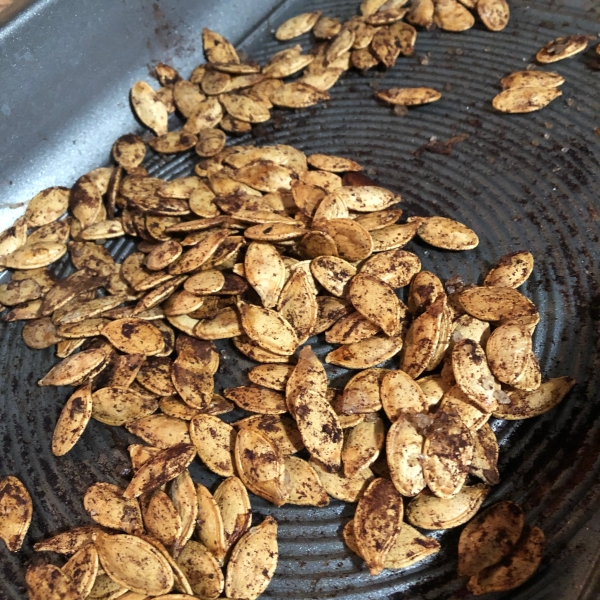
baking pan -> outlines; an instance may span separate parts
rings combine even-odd
[[[502,254],[524,248],[534,253],[537,266],[523,290],[540,308],[542,318],[533,342],[545,376],[573,375],[579,383],[561,405],[538,419],[492,422],[500,442],[500,480],[485,504],[508,498],[522,504],[529,523],[543,528],[549,545],[538,573],[520,589],[488,597],[527,600],[596,600],[600,595],[600,389],[598,356],[599,292],[600,178],[600,87],[597,56],[592,50],[551,67],[566,78],[562,97],[537,114],[511,115],[496,114],[490,106],[501,76],[529,65],[538,47],[559,35],[600,32],[600,9],[593,0],[513,0],[511,22],[503,33],[490,33],[478,25],[462,35],[435,30],[419,33],[415,57],[400,59],[393,70],[346,74],[331,91],[331,102],[303,111],[274,111],[272,119],[235,143],[289,143],[305,151],[338,154],[358,160],[373,179],[402,195],[405,215],[442,215],[458,219],[477,231],[482,243],[470,253],[441,252],[414,241],[406,247],[420,256],[424,267],[446,278],[459,274],[468,282],[481,282],[481,276]],[[291,15],[318,8],[328,15],[347,18],[357,11],[357,1],[210,1],[48,0],[34,3],[0,29],[0,143],[1,229],[24,211],[24,203],[40,189],[52,185],[71,185],[77,176],[94,167],[108,164],[111,142],[121,134],[140,129],[130,112],[126,95],[133,81],[146,78],[156,61],[170,62],[186,76],[202,59],[200,31],[205,25],[222,33],[260,63],[283,46],[273,39],[272,29]],[[22,552],[12,555],[0,549],[0,598],[25,599],[24,572],[30,561],[37,559],[32,543],[59,531],[89,522],[81,501],[86,488],[97,480],[125,485],[130,474],[126,447],[134,438],[124,430],[92,422],[73,451],[58,460],[49,452],[52,430],[69,390],[37,387],[36,382],[55,362],[51,350],[33,351],[21,344],[21,323],[1,325],[0,378],[0,476],[15,474],[26,484],[34,499],[34,518]],[[340,531],[355,509],[335,500],[326,508],[276,507],[252,497],[255,515],[273,514],[280,523],[280,559],[276,576],[263,597],[283,599],[341,598],[350,599],[391,598],[445,600],[471,597],[456,575],[458,529],[434,534],[442,543],[441,553],[411,568],[370,577],[361,561],[346,551]],[[442,90],[443,100],[398,116],[373,98],[374,88],[421,84]],[[217,387],[239,386],[250,363],[224,342]],[[170,160],[150,158],[149,170],[170,178],[189,173],[195,161],[190,155]],[[209,486],[216,478],[195,464],[191,475]],[[442,142],[462,133],[468,136],[445,154]],[[341,387],[348,376],[343,369],[331,368],[329,375]],[[130,249],[122,242],[112,242],[110,251],[121,257]],[[323,339],[312,340],[320,357],[329,350]],[[299,39],[305,49],[311,43],[308,35]]]

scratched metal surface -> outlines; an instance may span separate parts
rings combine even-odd
[[[274,118],[237,142],[263,144],[288,143],[310,152],[336,153],[359,160],[379,183],[402,194],[405,216],[439,214],[459,219],[475,229],[482,240],[477,250],[459,254],[437,251],[415,241],[406,248],[420,255],[424,267],[446,278],[457,274],[474,283],[504,253],[525,247],[534,253],[537,267],[524,289],[544,314],[533,341],[546,376],[573,375],[579,383],[566,401],[548,414],[529,421],[492,423],[501,442],[500,482],[488,500],[511,499],[523,505],[529,523],[541,526],[549,540],[546,555],[537,575],[520,589],[489,598],[528,600],[592,600],[599,597],[600,463],[600,424],[597,338],[600,315],[598,244],[599,239],[600,153],[594,128],[599,127],[598,62],[592,51],[552,67],[566,77],[563,97],[539,113],[522,116],[499,115],[490,108],[501,76],[528,65],[538,47],[560,34],[600,33],[600,11],[585,0],[528,2],[514,0],[511,23],[504,32],[493,34],[479,26],[459,36],[434,30],[419,35],[416,57],[400,59],[390,72],[348,73],[331,91],[331,102],[303,112],[274,111]],[[0,90],[1,215],[4,226],[23,210],[21,204],[46,185],[70,185],[80,173],[107,162],[113,138],[138,128],[126,101],[128,88],[159,59],[169,60],[186,75],[202,59],[199,32],[204,25],[226,34],[242,49],[261,62],[282,46],[271,37],[272,26],[299,12],[318,7],[331,16],[350,17],[355,3],[330,0],[324,2],[291,0],[274,9],[275,2],[157,2],[80,2],[75,10],[66,0],[36,3],[0,33],[0,73],[7,75]],[[87,487],[99,479],[125,485],[128,479],[127,445],[135,438],[123,430],[92,422],[73,452],[57,460],[50,453],[49,444],[56,419],[69,390],[37,387],[36,382],[53,364],[52,351],[31,351],[20,342],[21,324],[1,325],[0,476],[13,473],[22,479],[34,497],[34,519],[22,553],[13,556],[0,547],[0,599],[24,599],[24,569],[35,557],[31,545],[50,534],[89,521],[80,501]],[[462,581],[456,578],[456,545],[461,528],[438,534],[443,552],[412,568],[371,578],[360,561],[345,550],[340,531],[355,509],[335,500],[327,508],[275,507],[253,497],[255,516],[273,514],[280,523],[280,563],[265,598],[392,598],[444,600],[470,597]],[[398,117],[371,97],[374,87],[430,85],[444,91],[444,100]],[[243,384],[250,363],[224,342],[218,387]],[[170,178],[191,172],[194,157],[182,156],[170,161],[150,160],[151,171]],[[463,133],[470,136],[447,155],[416,151],[435,138],[442,140]],[[193,478],[211,486],[217,478],[194,463]],[[111,243],[111,251],[122,258],[131,248],[124,243]],[[330,370],[335,385],[342,385],[348,375],[341,369]],[[321,357],[329,350],[322,339],[313,340]],[[309,35],[299,39],[307,47]]]

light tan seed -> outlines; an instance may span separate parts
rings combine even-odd
[[[229,230],[221,230],[219,231],[210,231],[205,233],[200,242],[187,251],[175,262],[169,266],[169,274],[176,275],[188,273],[197,269],[207,262],[215,253],[223,241],[228,237]]]
[[[188,119],[182,129],[187,133],[196,134],[208,128],[215,128],[221,121],[224,114],[222,107],[217,98],[213,97],[209,97],[199,103],[193,112],[189,115]]]
[[[51,369],[44,378],[39,381],[37,385],[46,386],[51,385],[55,386],[72,385],[90,376],[98,372],[107,364],[107,357],[103,349],[90,349],[79,353],[73,356],[66,358]]]
[[[386,335],[392,337],[400,333],[401,326],[407,316],[408,310],[404,304],[398,299],[391,287],[380,279],[372,275],[358,274],[350,282],[348,296],[354,307],[366,318],[380,327]]]
[[[307,391],[316,395],[325,397],[327,393],[328,379],[324,368],[310,346],[306,346],[298,353],[298,362],[287,382],[286,387],[286,403],[291,414],[295,415],[295,403],[298,397]]]
[[[255,367],[248,372],[248,376],[251,382],[264,387],[278,391],[285,391],[287,381],[294,368],[288,365],[261,365],[256,367]]]
[[[331,99],[329,93],[302,82],[293,82],[284,85],[273,92],[270,97],[272,103],[277,106],[291,108],[304,108],[312,106],[320,102]]]
[[[416,413],[427,413],[428,408],[427,401],[423,392],[419,386],[408,374],[401,370],[387,372],[381,381],[381,403],[386,414],[393,423],[402,416],[409,418]]]
[[[70,600],[81,597],[76,586],[67,575],[54,565],[43,563],[28,567],[25,577],[27,586],[28,596],[31,600],[42,600],[46,598],[62,598]]]
[[[317,318],[318,306],[309,278],[311,276],[302,270],[296,269],[284,287],[278,300],[277,309],[279,313],[292,327],[296,334],[299,344],[304,342],[312,333]]]
[[[493,107],[500,112],[511,113],[527,113],[536,111],[541,109],[548,105],[553,100],[562,95],[562,91],[554,87],[523,87],[506,89],[493,98],[492,103]]]
[[[224,392],[225,397],[233,402],[239,407],[250,412],[262,414],[282,414],[288,411],[283,394],[264,388],[240,386],[241,387],[225,389]]]
[[[23,280],[12,281],[6,284],[0,285],[0,303],[6,306],[12,306],[26,302],[31,300],[35,300],[42,296],[42,290],[39,284],[35,281],[31,279],[21,279]]]
[[[67,555],[72,555],[81,548],[93,542],[93,535],[100,529],[96,526],[84,526],[74,528],[37,543],[33,546],[36,552],[45,551],[49,551]]]
[[[125,318],[113,321],[106,326],[102,331],[102,335],[108,339],[112,345],[122,352],[129,354],[135,354],[154,355],[160,352],[164,347],[164,340],[159,330],[154,326],[148,322],[138,318]]]
[[[417,235],[426,242],[436,247],[448,250],[466,250],[475,248],[479,242],[477,235],[463,224],[453,220],[442,217],[430,217],[421,224],[417,231]]]
[[[487,358],[490,369],[496,378],[501,382],[512,385],[523,375],[530,355],[532,351],[532,340],[528,331],[521,325],[508,323],[500,326],[494,330],[487,343],[486,350]]]
[[[471,486],[465,486],[453,497],[446,499],[437,497],[428,490],[421,491],[408,505],[406,511],[407,520],[413,525],[422,529],[435,530],[447,529],[459,526],[473,518],[490,491],[489,487],[482,484]]]
[[[250,491],[272,502],[278,506],[284,505],[285,499],[285,468],[283,456],[269,438],[253,427],[244,427],[239,432],[236,439],[234,455],[236,469],[239,477]]]
[[[441,29],[447,31],[458,32],[470,29],[474,25],[475,21],[474,16],[463,6],[455,0],[435,0],[434,5],[435,5],[434,16],[434,23]]]
[[[434,4],[433,0],[413,0],[406,18],[409,23],[429,29],[433,24],[434,8]]]
[[[472,402],[469,397],[465,394],[458,385],[452,385],[444,394],[439,407],[438,411],[446,412],[452,414],[457,414],[473,434],[483,426],[489,419],[490,413],[482,410],[479,406]]]
[[[181,532],[173,546],[172,552],[175,559],[192,535],[196,524],[198,509],[198,505],[196,492],[194,484],[187,470],[184,470],[172,481],[170,493],[173,504],[179,514],[182,524],[182,528]]]
[[[560,74],[553,72],[549,72],[533,70],[517,71],[501,79],[501,84],[503,89],[511,89],[525,87],[557,87],[563,84],[565,80]]]
[[[142,517],[138,501],[134,499],[126,499],[123,495],[124,490],[115,485],[103,482],[94,484],[87,489],[83,499],[84,508],[95,522],[108,528],[121,530],[127,533],[141,533],[143,529]]]
[[[231,426],[215,416],[203,414],[199,414],[190,421],[190,436],[198,451],[199,457],[210,470],[224,477],[229,477],[234,474],[233,457],[236,435],[235,431]]]
[[[524,517],[522,509],[512,501],[502,501],[493,505],[470,521],[461,533],[458,546],[458,554],[459,558],[458,571],[460,576],[474,576],[482,570],[499,562],[509,555],[514,546],[520,538],[524,525]]]
[[[395,223],[402,214],[402,210],[398,209],[385,210],[375,211],[371,213],[362,214],[357,216],[355,220],[369,231],[373,231],[381,229]]]
[[[543,64],[552,63],[572,56],[585,50],[590,40],[590,36],[580,35],[560,37],[553,40],[540,49],[536,55],[537,61]]]
[[[202,35],[204,51],[207,59],[210,63],[240,63],[240,60],[234,48],[228,40],[219,34],[205,27],[202,31]]]
[[[196,529],[197,538],[215,557],[217,561],[222,562],[227,551],[226,544],[224,526],[220,510],[213,496],[207,488],[201,484],[197,484],[196,487],[198,503],[198,517]]]
[[[393,288],[403,287],[409,284],[412,279],[421,269],[421,263],[419,259],[415,254],[401,250],[392,250],[379,253],[371,257],[365,262],[361,268],[360,273],[373,276],[378,278],[389,285]]]
[[[252,242],[248,247],[244,263],[245,275],[248,281],[260,296],[265,308],[271,308],[276,306],[279,296],[284,285],[285,277],[285,268],[279,254],[274,247],[268,244],[256,242]]]
[[[487,363],[486,354],[476,341],[464,339],[455,344],[452,354],[452,364],[454,375],[458,384],[469,400],[483,411],[491,412],[497,407],[496,391],[500,389]]]
[[[228,598],[246,598],[250,600],[258,598],[268,586],[276,569],[278,560],[277,523],[271,516],[267,516],[260,525],[251,529],[243,535],[234,548],[228,565],[225,586],[225,593]]]
[[[377,230],[371,232],[371,236],[373,240],[373,252],[378,252],[400,248],[406,245],[415,235],[419,226],[418,221],[399,225],[393,225]]]
[[[51,187],[40,192],[30,200],[25,213],[25,218],[29,227],[39,227],[54,222],[67,212],[69,201],[69,189],[64,187]]]
[[[115,161],[127,171],[133,170],[141,164],[146,154],[146,147],[144,142],[138,137],[132,134],[127,134],[117,139],[113,145],[112,154]]]
[[[40,227],[31,233],[27,240],[28,245],[29,244],[44,242],[51,242],[64,244],[68,241],[72,224],[72,219],[68,217],[61,221],[56,221]]]
[[[482,0],[477,2],[477,11],[481,20],[488,29],[492,31],[500,31],[504,29],[509,22],[510,14],[509,4],[504,0]]]
[[[53,242],[36,242],[38,243],[27,244],[18,248],[13,252],[4,256],[1,260],[3,266],[15,269],[36,269],[47,266],[55,262],[59,259],[66,253],[67,249],[65,244]]]
[[[58,333],[56,327],[50,318],[46,318],[36,319],[26,322],[22,331],[23,340],[28,347],[36,349],[42,349],[47,348],[59,342],[63,339]]]
[[[286,41],[292,39],[310,31],[314,26],[318,20],[321,14],[321,10],[313,12],[300,14],[287,20],[279,26],[275,33],[276,38],[281,41]]]
[[[181,444],[190,444],[188,422],[163,415],[155,414],[134,421],[126,425],[127,430],[138,436],[150,444],[165,449]]]
[[[181,519],[170,498],[164,491],[159,489],[153,491],[150,496],[145,502],[143,508],[143,518],[146,529],[150,535],[166,546],[172,546],[181,533],[182,526]]]
[[[97,576],[99,565],[98,554],[93,544],[89,544],[76,552],[61,569],[62,573],[72,581],[81,597],[88,597],[94,585]]]
[[[497,266],[488,273],[484,281],[484,286],[494,286],[516,288],[523,284],[529,277],[533,269],[534,261],[532,254],[526,251],[521,251],[504,255],[500,260]]]
[[[375,414],[368,415],[366,419],[351,429],[345,440],[342,455],[345,476],[351,478],[355,476],[363,469],[370,466],[378,457],[381,450],[384,444],[385,438],[383,420]]]
[[[155,92],[146,82],[139,81],[131,88],[131,100],[133,108],[142,123],[151,129],[159,136],[167,133],[168,112],[166,106],[160,101]]]
[[[219,98],[225,109],[233,118],[250,123],[261,123],[270,119],[270,112],[262,103],[249,96],[238,94],[233,94],[224,94]]]
[[[326,333],[325,338],[328,343],[350,344],[358,342],[372,337],[381,331],[380,327],[370,321],[358,312],[354,312],[339,319]]]
[[[401,337],[387,337],[378,335],[371,338],[355,343],[345,345],[329,353],[325,358],[325,362],[352,369],[366,369],[377,365],[397,354],[402,348],[403,343]]]
[[[224,537],[227,550],[230,550],[237,541],[250,527],[252,518],[252,514],[250,502],[246,489],[239,477],[232,476],[223,481],[215,491],[214,495],[214,499],[221,512],[224,529]]]
[[[313,221],[313,227],[328,234],[335,242],[338,253],[340,257],[351,262],[356,262],[366,258],[373,252],[373,241],[369,232],[362,226],[354,220],[347,218],[334,218],[327,220]]]
[[[335,296],[341,297],[345,295],[347,286],[351,279],[356,273],[355,267],[341,258],[332,256],[321,256],[312,260],[310,264],[311,271],[316,280],[328,291]]]
[[[155,596],[169,592],[175,580],[169,563],[159,551],[147,542],[138,537],[124,534],[112,536],[100,532],[96,538],[95,543],[103,569],[113,581],[132,591],[142,594],[147,594]]]
[[[464,310],[474,317],[483,321],[503,321],[516,318],[537,316],[539,312],[533,302],[514,289],[496,286],[488,287],[472,287],[462,292],[459,297],[459,301]]]
[[[302,450],[304,447],[301,436],[295,423],[290,417],[285,415],[259,414],[237,421],[233,425],[238,429],[249,426],[257,429],[270,439],[283,456],[288,456]]]
[[[13,476],[9,475],[0,480],[0,537],[5,543],[10,552],[16,552],[20,550],[31,522],[33,511],[33,504],[29,493],[21,481]]]
[[[54,430],[52,441],[52,451],[55,456],[62,456],[68,452],[76,443],[83,433],[92,414],[92,401],[91,388],[90,384],[86,384],[74,392],[70,397],[62,410]]]
[[[304,505],[321,507],[329,505],[329,498],[326,491],[323,487],[316,471],[310,463],[298,457],[289,456],[285,458],[286,475],[290,478],[290,483],[287,492],[287,502],[296,505]]]

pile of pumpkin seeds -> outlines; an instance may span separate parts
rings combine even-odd
[[[40,385],[74,386],[52,435],[52,453],[62,457],[78,442],[91,418],[111,426],[124,426],[144,443],[130,446],[133,477],[126,489],[100,481],[88,489],[82,503],[96,525],[79,527],[35,545],[35,549],[71,556],[61,569],[49,564],[31,567],[26,575],[30,598],[137,598],[193,595],[203,598],[258,598],[277,568],[277,523],[269,517],[252,529],[249,491],[276,504],[327,506],[331,497],[357,505],[355,516],[344,529],[344,541],[364,560],[371,573],[405,568],[439,551],[439,543],[421,531],[454,528],[473,519],[498,477],[498,445],[488,418],[523,419],[543,414],[561,401],[575,383],[569,376],[543,381],[530,339],[540,316],[534,304],[517,290],[534,268],[530,252],[506,254],[478,287],[453,279],[444,284],[403,247],[415,236],[434,247],[461,252],[478,246],[478,236],[465,225],[442,217],[411,217],[401,224],[400,198],[361,175],[361,165],[346,158],[316,154],[307,157],[293,146],[225,147],[225,132],[242,132],[269,118],[271,106],[306,107],[329,96],[325,90],[350,66],[368,54],[385,64],[413,51],[417,31],[401,20],[404,16],[415,25],[458,30],[472,26],[472,13],[453,0],[413,1],[409,10],[399,2],[363,2],[362,15],[344,24],[318,13],[297,16],[277,29],[277,38],[287,40],[312,29],[321,43],[307,56],[297,47],[278,53],[265,68],[242,62],[229,42],[211,30],[202,32],[208,64],[197,67],[188,82],[168,65],[157,65],[160,91],[140,81],[131,90],[132,105],[141,121],[157,134],[148,143],[155,152],[170,153],[193,149],[202,157],[193,176],[167,181],[149,176],[142,164],[147,144],[135,135],[121,136],[113,146],[114,167],[96,169],[78,179],[72,188],[52,187],[34,196],[22,218],[0,236],[0,266],[12,271],[10,282],[0,286],[5,321],[24,320],[23,339],[30,348],[55,347],[61,361],[40,380]],[[459,569],[474,593],[510,589],[524,582],[540,564],[543,536],[538,528],[523,531],[522,518],[503,502],[472,520],[461,536]],[[19,480],[11,476],[0,481],[0,536],[12,552],[20,549],[31,519],[32,500]],[[214,376],[221,357],[211,341],[230,338],[240,353],[260,364],[248,372],[249,385],[214,393]],[[324,360],[357,372],[342,390],[331,388],[324,367],[306,342],[317,334],[336,347]],[[440,94],[424,87],[379,91],[379,98],[403,106],[435,101]],[[507,90],[536,86],[557,89],[559,75],[526,71],[502,80]],[[123,236],[139,238],[138,249],[119,265],[103,246],[104,240]],[[195,458],[224,479],[213,493],[190,478],[188,467]],[[76,271],[59,282],[49,268],[67,253]],[[553,57],[573,54],[573,43],[555,41],[541,52]],[[168,132],[168,114],[176,109],[187,120],[181,131]],[[229,425],[218,417],[238,406],[251,415]],[[498,1],[476,4],[484,24],[496,14]],[[508,531],[502,544],[489,546],[489,531]],[[303,77],[290,85],[280,80],[303,69]],[[397,355],[399,368],[377,367]],[[395,292],[408,285],[407,305]]]
[[[271,518],[252,529],[249,491],[274,503],[325,506],[331,498],[357,503],[355,518],[344,529],[345,542],[364,559],[371,573],[407,567],[438,551],[440,544],[420,531],[458,527],[473,518],[498,478],[498,445],[488,418],[521,419],[540,415],[559,403],[575,382],[569,376],[543,382],[530,338],[539,319],[538,308],[518,290],[533,270],[533,257],[526,250],[504,256],[479,287],[453,279],[443,284],[435,274],[422,270],[418,255],[402,249],[415,236],[433,247],[462,252],[478,246],[478,235],[464,224],[442,217],[412,217],[401,223],[400,197],[370,181],[352,159],[318,154],[308,156],[289,146],[229,147],[197,166],[196,175],[166,182],[142,173],[146,145],[131,134],[116,141],[112,152],[118,165],[83,175],[72,188],[45,189],[31,201],[24,217],[2,235],[3,265],[13,270],[11,282],[0,287],[0,300],[11,307],[6,320],[26,320],[22,338],[32,349],[56,345],[61,360],[38,384],[75,387],[60,416],[51,442],[54,455],[63,456],[80,440],[90,419],[127,428],[145,443],[130,446],[133,477],[126,489],[100,481],[85,492],[84,507],[97,526],[79,528],[37,544],[35,549],[73,554],[64,567],[31,567],[27,576],[31,598],[58,585],[74,598],[130,592],[155,597],[174,589],[204,598],[257,598],[269,583],[277,564],[276,524]],[[240,352],[260,364],[248,372],[249,385],[213,392],[220,357],[212,341],[229,337]],[[27,492],[11,478],[3,483],[15,493],[2,495],[0,533],[13,551],[19,548],[31,517],[30,498],[13,513],[14,497],[28,498]],[[333,348],[324,361],[357,371],[342,391],[331,387],[325,369],[306,340],[320,333]],[[125,235],[140,238],[137,250],[118,265],[103,246],[102,240]],[[214,493],[192,481],[187,468],[196,458],[224,480]],[[487,575],[492,563],[470,584],[474,591],[518,586],[522,579]],[[48,267],[67,252],[76,271],[57,282]],[[251,415],[231,424],[218,418],[236,405]],[[396,355],[398,368],[377,367]],[[396,293],[408,285],[407,305]]]

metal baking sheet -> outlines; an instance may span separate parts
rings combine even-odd
[[[593,49],[551,67],[566,78],[562,97],[542,111],[528,115],[500,115],[490,107],[502,75],[529,66],[538,47],[561,34],[600,33],[600,11],[596,1],[513,0],[511,24],[501,33],[489,33],[479,24],[464,35],[433,31],[419,33],[415,57],[400,59],[393,70],[346,74],[331,91],[331,102],[303,111],[274,111],[272,119],[235,143],[289,143],[305,151],[339,154],[358,160],[372,178],[402,195],[405,216],[439,214],[461,220],[476,230],[482,243],[469,253],[442,252],[412,241],[407,248],[420,256],[424,267],[446,278],[458,274],[473,283],[504,253],[520,249],[533,251],[537,266],[523,290],[538,304],[543,316],[533,343],[546,376],[573,375],[579,382],[566,401],[542,417],[526,421],[492,423],[501,442],[500,465],[501,481],[485,503],[511,498],[525,508],[528,523],[542,527],[549,541],[544,560],[537,574],[520,589],[488,597],[521,600],[594,600],[600,596],[600,461],[599,366],[598,362],[600,194],[600,137],[593,131],[600,126],[599,64]],[[126,94],[134,80],[148,78],[152,65],[161,60],[171,63],[186,76],[202,59],[200,31],[205,25],[228,36],[240,49],[261,62],[283,46],[272,37],[274,27],[293,14],[319,8],[327,15],[347,18],[356,12],[358,3],[345,1],[240,2],[112,0],[101,2],[37,1],[0,30],[0,203],[0,230],[15,220],[32,194],[49,185],[70,185],[82,172],[108,163],[111,142],[122,133],[141,130],[130,112]],[[32,550],[33,543],[61,530],[89,522],[80,498],[94,481],[127,482],[129,465],[126,447],[134,438],[125,431],[93,422],[74,450],[58,460],[49,452],[52,430],[69,390],[37,387],[36,382],[55,362],[51,350],[31,351],[20,342],[21,323],[0,326],[0,441],[0,476],[13,473],[21,478],[34,498],[34,517],[23,551],[15,556],[0,548],[0,599],[25,599],[24,574],[27,564],[40,558]],[[253,497],[255,515],[273,514],[280,523],[280,561],[275,578],[263,597],[282,599],[332,598],[357,599],[457,600],[470,595],[456,575],[456,546],[460,529],[441,533],[442,553],[412,568],[371,578],[360,560],[346,551],[340,531],[355,509],[335,500],[327,508],[275,507]],[[373,98],[374,88],[423,84],[441,89],[444,100],[398,116]],[[228,344],[222,344],[222,366],[216,379],[219,387],[242,384],[249,364]],[[190,172],[195,158],[184,155],[168,162],[154,157],[149,164],[152,172],[171,178]],[[446,154],[435,153],[436,143],[461,134],[469,136]],[[210,486],[216,479],[196,463],[193,478]],[[338,368],[329,372],[337,385],[342,385],[347,374]],[[109,245],[117,257],[129,251],[122,243]],[[328,349],[323,339],[312,339],[321,357]],[[309,34],[298,41],[308,49]]]

